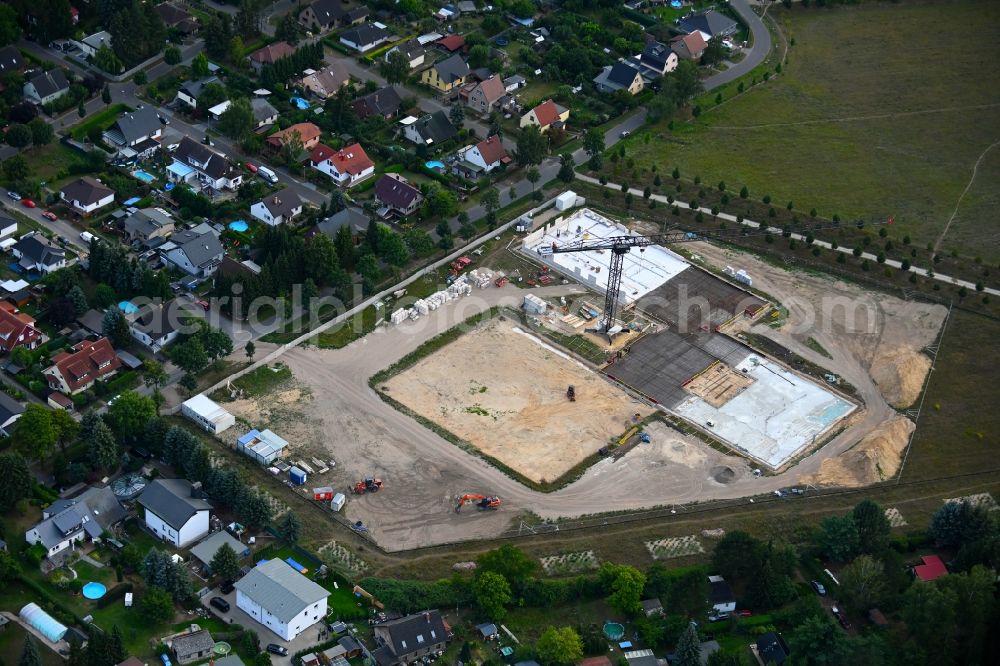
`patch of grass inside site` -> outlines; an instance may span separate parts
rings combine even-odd
[[[520,321],[519,314],[501,307],[494,307],[468,318],[454,327],[434,337],[390,366],[378,372],[369,379],[369,385],[384,402],[415,420],[423,426],[465,451],[481,458],[505,474],[531,489],[542,492],[554,492],[572,483],[581,477],[590,466],[603,458],[599,453],[588,455],[556,479],[540,482],[530,479],[442,426],[418,413],[387,394],[384,390],[384,384],[392,378],[411,368],[422,360],[436,353],[478,325],[504,314]]]
[[[232,386],[240,391],[243,397],[252,397],[264,395],[291,378],[293,372],[285,365],[280,363],[274,366],[262,366],[233,381]],[[212,400],[225,401],[230,400],[230,394],[228,389],[220,389],[212,394]]]
[[[700,107],[700,115],[689,123],[675,120],[671,130],[666,120],[626,140],[624,159],[606,162],[604,173],[614,183],[628,182],[633,188],[653,183],[652,166],[666,185],[675,165],[685,179],[698,175],[708,189],[724,181],[731,194],[746,185],[753,200],[768,194],[781,209],[791,200],[798,211],[818,210],[820,216],[847,218],[895,215],[899,233],[909,235],[920,248],[937,240],[971,177],[973,166],[986,148],[995,141],[1000,115],[996,90],[986,82],[1000,80],[1000,60],[980,57],[1000,40],[1000,3],[983,0],[958,0],[954,2],[870,3],[850,8],[772,7],[770,12],[793,43],[781,73],[735,99],[725,91],[721,107],[713,99]],[[991,210],[1000,193],[1000,148],[985,156],[941,248],[994,263],[1000,256],[1000,227],[994,224]]]
[[[1000,364],[1000,347],[995,343],[1000,337],[1000,321],[967,313],[955,309],[949,319],[929,381],[923,406],[903,473],[903,481],[930,479],[950,475],[997,469],[997,443],[1000,439],[1000,412],[995,408],[1000,402],[996,371]]]

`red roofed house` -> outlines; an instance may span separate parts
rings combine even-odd
[[[18,346],[22,346],[28,349],[33,349],[43,341],[43,334],[34,326],[35,320],[29,315],[19,312],[15,305],[3,300],[0,304],[0,352],[9,353]]]
[[[556,123],[564,123],[568,120],[569,114],[569,110],[559,106],[550,99],[543,102],[523,115],[520,121],[520,127],[524,128],[531,125],[537,126],[541,132],[545,132]]]
[[[914,573],[918,579],[925,582],[929,582],[947,574],[947,568],[938,555],[922,556],[923,564],[914,567]]]
[[[115,374],[122,364],[115,352],[108,338],[101,338],[96,341],[85,340],[72,347],[73,353],[62,352],[53,358],[54,365],[46,369],[44,373],[51,389],[72,395],[90,388],[97,380],[106,378]]]
[[[576,664],[576,666],[612,666],[612,662],[607,656],[603,656],[585,658]]]
[[[306,122],[307,123],[297,123],[283,130],[278,131],[267,138],[267,145],[273,149],[280,149],[284,144],[292,135],[297,133],[304,149],[310,151],[318,145],[321,133],[320,128],[314,124]]]
[[[459,35],[450,35],[441,39],[436,44],[447,52],[453,53],[462,49],[465,45],[465,40],[463,36]]]
[[[338,186],[350,187],[374,174],[375,165],[365,152],[360,144],[356,143],[336,151],[322,144],[317,145],[312,151],[310,158],[310,163],[312,167],[328,175]]]
[[[287,57],[295,53],[297,49],[284,41],[280,41],[265,46],[253,52],[246,57],[248,61],[255,73],[260,74],[264,65],[273,64],[278,60],[282,58]]]
[[[511,159],[503,145],[500,136],[494,135],[459,152],[460,161],[457,166],[458,170],[462,171],[467,178],[475,178],[485,173],[489,173],[499,166],[509,164]]]
[[[671,49],[682,59],[695,60],[700,59],[702,54],[707,46],[701,32],[696,30],[690,34],[676,37],[670,41]]]

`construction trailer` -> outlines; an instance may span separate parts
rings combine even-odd
[[[203,394],[199,394],[182,403],[181,408],[182,414],[205,430],[214,434],[218,434],[235,425],[235,416],[233,415]]]

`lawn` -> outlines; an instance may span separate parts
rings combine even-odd
[[[978,0],[960,0],[948,3],[866,4],[857,8],[772,10],[787,36],[795,40],[782,76],[716,108],[704,109],[697,123],[676,123],[673,133],[663,123],[650,130],[658,139],[645,144],[639,136],[628,142],[630,155],[641,169],[657,163],[662,171],[678,166],[686,178],[699,174],[706,183],[726,182],[732,190],[746,184],[754,197],[770,194],[783,205],[791,199],[800,210],[817,209],[822,216],[894,216],[900,233],[908,233],[920,247],[939,238],[972,176],[973,167],[986,148],[998,140],[996,129],[1000,124],[1000,98],[996,87],[985,83],[1000,78],[1000,61],[982,56],[1000,40],[1000,3]],[[992,262],[1000,258],[1000,227],[991,219],[1000,191],[1000,146],[986,154],[941,247]]]
[[[18,663],[23,649],[26,632],[22,627],[14,622],[10,622],[0,634],[0,661],[5,664],[14,664]],[[55,651],[39,643],[36,638],[36,643],[41,660],[41,666],[62,666],[66,663]]]
[[[32,176],[49,183],[61,173],[66,173],[69,166],[74,163],[81,162],[83,157],[79,152],[56,141],[47,145],[28,149],[21,153],[29,167]]]
[[[82,122],[72,127],[70,131],[73,138],[79,141],[86,139],[88,131],[93,127],[97,126],[103,130],[111,126],[122,112],[129,111],[132,109],[124,104],[119,103],[111,105],[100,111],[89,116]]]
[[[1000,415],[995,407],[1000,402],[994,370],[1000,362],[1000,347],[995,343],[981,344],[985,340],[997,340],[1000,336],[1000,321],[955,310],[950,318],[930,380],[924,405],[903,474],[905,482],[981,470],[996,469],[996,444],[1000,439]]]

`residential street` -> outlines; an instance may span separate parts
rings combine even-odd
[[[726,70],[707,78],[703,83],[705,91],[709,91],[735,80],[747,73],[764,61],[771,49],[771,35],[761,19],[750,6],[747,0],[730,0],[730,4],[733,8],[748,25],[753,35],[753,42],[749,51],[747,51],[743,60]]]

